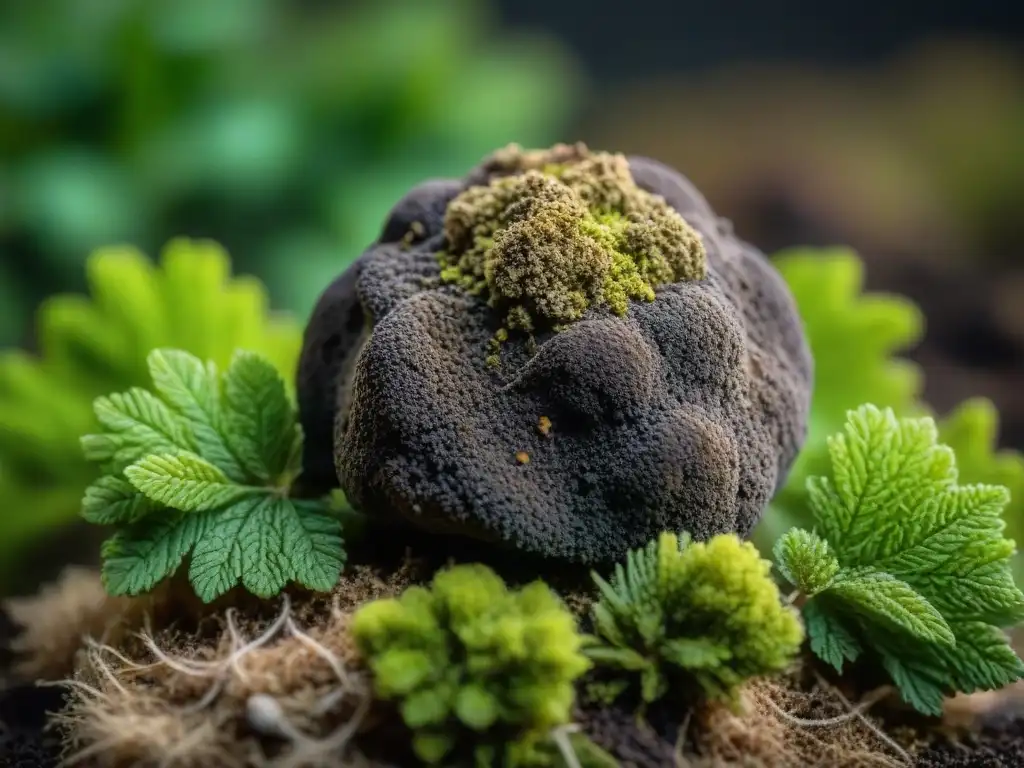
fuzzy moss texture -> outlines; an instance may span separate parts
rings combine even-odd
[[[702,237],[662,198],[637,187],[625,156],[617,154],[593,153],[580,145],[527,152],[512,148],[498,158],[495,170],[506,174],[493,176],[486,185],[468,187],[447,206],[444,229],[448,248],[439,254],[442,281],[459,286],[504,311],[506,328],[526,331],[557,330],[581,318],[589,307],[603,305],[619,316],[626,314],[630,300],[654,301],[656,286],[680,281],[704,279],[708,271]]]

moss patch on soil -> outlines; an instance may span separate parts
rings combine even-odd
[[[64,660],[75,645],[73,672],[69,674],[67,707],[55,718],[63,736],[64,757],[72,765],[119,766],[159,764],[172,768],[209,765],[282,767],[353,765],[412,765],[407,732],[392,707],[372,701],[370,682],[347,631],[354,609],[368,600],[399,594],[409,584],[426,582],[443,560],[414,560],[407,556],[386,567],[361,565],[350,568],[329,596],[293,590],[273,602],[234,596],[220,605],[203,609],[174,598],[172,589],[143,601],[100,599],[97,573],[75,570],[41,593],[35,606],[23,601],[18,610],[30,627],[17,643],[29,668],[42,671],[42,649],[53,647]],[[901,725],[891,700],[869,692],[853,703],[808,666],[772,680],[754,680],[742,689],[738,710],[718,705],[693,706],[669,699],[652,706],[640,717],[635,701],[599,706],[581,694],[574,718],[585,734],[627,766],[766,766],[988,766],[1019,765],[1024,751],[1024,720],[991,721],[1005,700],[1019,701],[1017,691],[952,700],[944,737],[938,728],[926,732]],[[33,756],[46,739],[26,740],[20,731],[21,745],[0,738],[7,752]],[[567,603],[583,618],[590,604],[584,592],[567,588]],[[47,605],[64,620],[33,623]],[[62,628],[60,636],[47,637],[43,627]]]

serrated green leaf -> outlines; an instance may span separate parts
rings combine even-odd
[[[92,523],[103,525],[133,523],[153,511],[155,507],[146,497],[123,478],[112,476],[104,476],[87,488],[83,499],[81,513],[84,519]]]
[[[914,665],[911,657],[902,653],[899,657],[891,655],[883,655],[882,660],[883,665],[892,678],[904,701],[922,713],[937,716],[942,714],[946,685],[941,675],[937,678],[928,674],[929,670],[920,668]]]
[[[951,450],[937,444],[937,428],[931,419],[898,419],[891,409],[864,407],[850,413],[845,431],[828,439],[832,466],[832,478],[813,478],[808,485],[816,525],[832,546],[841,562],[850,565],[871,564],[906,547],[903,538],[893,534],[905,529],[904,514],[939,496],[956,482],[954,455]]]
[[[216,367],[212,363],[206,364],[196,357],[180,350],[161,349],[152,351],[148,358],[150,373],[157,391],[176,411],[188,420],[194,436],[197,453],[220,468],[233,480],[244,483],[247,479],[243,470],[224,438],[225,416],[221,396],[221,387]]]
[[[294,579],[303,586],[316,591],[330,591],[337,582],[345,561],[340,522],[328,514],[316,511],[308,506],[297,506],[284,499],[279,499],[277,503],[282,517],[282,531],[284,539],[284,551],[292,566]]]
[[[293,451],[297,444],[301,446],[295,413],[280,375],[270,362],[258,355],[247,351],[238,351],[224,377],[225,402],[227,407],[226,434],[229,444],[248,472],[266,482],[277,482],[288,470]]]
[[[820,599],[810,601],[804,606],[803,615],[806,630],[812,652],[841,673],[844,663],[856,661],[862,651],[861,645],[853,635],[831,612],[823,610]]]
[[[87,258],[86,270],[91,296],[54,296],[45,300],[39,311],[37,355],[17,350],[0,351],[0,460],[5,478],[0,491],[0,503],[12,512],[0,517],[0,562],[12,563],[25,541],[58,524],[72,520],[79,511],[83,492],[98,474],[92,463],[105,463],[104,471],[116,472],[144,456],[115,434],[100,435],[92,405],[97,396],[150,384],[146,357],[154,347],[176,347],[226,367],[238,347],[256,351],[273,361],[291,392],[301,341],[301,328],[292,320],[271,315],[266,289],[256,279],[231,277],[227,255],[214,244],[176,239],[164,249],[159,266],[135,249],[121,246],[100,249]]]
[[[102,552],[103,557],[102,578],[105,589],[112,595],[137,595],[152,590],[159,582],[173,574],[194,544],[205,536],[206,520],[205,516],[180,513],[157,516],[151,516],[121,530],[105,543]]]
[[[810,532],[799,529],[791,529],[779,539],[774,548],[774,556],[779,569],[786,579],[808,597],[812,597],[819,592],[829,587],[840,568],[838,561],[831,551],[827,541]]]
[[[208,603],[227,592],[241,581],[243,566],[243,549],[240,535],[251,512],[264,501],[254,497],[219,511],[202,513],[202,517],[208,521],[206,531],[193,550],[189,572],[189,578],[198,597],[204,602]]]
[[[942,660],[944,668],[951,673],[955,690],[967,693],[983,690],[996,690],[1024,678],[1024,663],[1009,644],[1006,635],[996,627],[982,622],[959,622],[952,625],[956,636],[956,646],[954,652],[944,649],[936,649],[935,653]]]
[[[874,622],[886,622],[916,639],[951,646],[955,643],[955,638],[945,619],[926,599],[906,583],[897,579],[890,574],[866,567],[861,567],[853,570],[839,572],[828,590],[830,597],[844,601],[848,609],[868,617]]]
[[[915,579],[929,595],[929,600],[951,624],[958,621],[982,620],[1000,627],[1011,627],[1024,620],[1024,606],[1019,599],[1019,593],[1008,558],[1013,550],[1012,545],[1001,548],[993,547],[987,553],[990,559],[982,562],[970,561],[948,573],[918,574]]]
[[[1010,500],[1003,514],[1007,524],[1007,535],[1019,543],[1024,542],[1024,454],[1014,450],[998,450],[999,415],[993,403],[983,398],[976,398],[964,402],[939,423],[939,440],[953,449],[956,455],[960,483],[1003,486],[1009,491]],[[1024,561],[1019,556],[1016,561],[1018,573],[1024,572]]]
[[[99,398],[94,402],[94,411],[99,422],[112,438],[106,444],[111,452],[105,456],[101,440],[85,441],[83,446],[92,458],[99,461],[114,460],[121,462],[129,462],[152,453],[172,453],[182,450],[188,451],[194,449],[194,442],[187,424],[151,393],[138,387],[127,392]]]
[[[286,500],[267,497],[251,510],[245,524],[239,533],[242,549],[242,583],[249,592],[260,597],[268,597],[278,594],[292,578],[295,570],[287,554],[287,546],[284,533],[285,521],[290,503]]]
[[[193,454],[182,453],[175,455],[153,455],[139,461],[124,470],[125,476],[137,490],[153,501],[177,510],[191,512],[219,509],[260,491],[256,488],[235,484],[216,466]]]
[[[1010,498],[1005,488],[981,485],[958,486],[955,455],[940,443],[933,419],[897,419],[892,411],[865,405],[849,415],[846,431],[830,440],[832,475],[809,481],[809,496],[819,528],[828,539],[842,569],[822,595],[825,599],[808,620],[813,650],[833,663],[840,657],[829,638],[836,628],[855,622],[867,645],[880,655],[907,701],[927,713],[938,712],[944,693],[996,689],[1022,677],[1022,664],[996,626],[1012,624],[1024,618],[1024,596],[1013,582],[1010,565],[1014,544],[1003,537],[1002,513]]]

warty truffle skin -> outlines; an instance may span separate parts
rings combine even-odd
[[[747,536],[785,477],[805,437],[812,376],[810,355],[789,290],[761,252],[736,238],[690,182],[668,167],[647,158],[629,157],[629,169],[638,186],[662,197],[702,236],[707,256],[707,278],[658,286],[654,302],[632,302],[625,317],[597,305],[558,333],[513,334],[502,345],[502,365],[494,370],[484,358],[503,319],[485,301],[439,279],[445,207],[457,194],[495,172],[487,160],[461,181],[429,181],[414,188],[393,209],[378,240],[323,295],[307,329],[298,382],[300,413],[306,433],[305,478],[308,487],[322,490],[340,484],[353,506],[370,515],[403,520],[433,531],[467,535],[549,557],[590,565],[617,560],[667,530],[686,530],[700,541],[730,530]]]

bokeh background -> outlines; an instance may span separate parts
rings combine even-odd
[[[580,138],[599,148],[653,155],[688,174],[743,237],[771,252],[788,245],[850,245],[863,255],[870,289],[902,292],[920,305],[929,319],[926,341],[910,354],[926,368],[926,397],[940,413],[970,396],[989,396],[1002,411],[1002,443],[1024,449],[1024,168],[1024,6],[1017,2],[925,4],[904,0],[851,5],[745,1],[728,4],[606,0],[395,0],[50,0],[0,3],[0,346],[34,348],[33,315],[44,296],[85,290],[84,258],[98,245],[131,242],[154,254],[173,235],[215,238],[232,253],[235,269],[264,279],[275,306],[305,319],[321,289],[372,240],[386,210],[412,184],[428,176],[461,174],[491,149],[512,141],[532,146]]]

